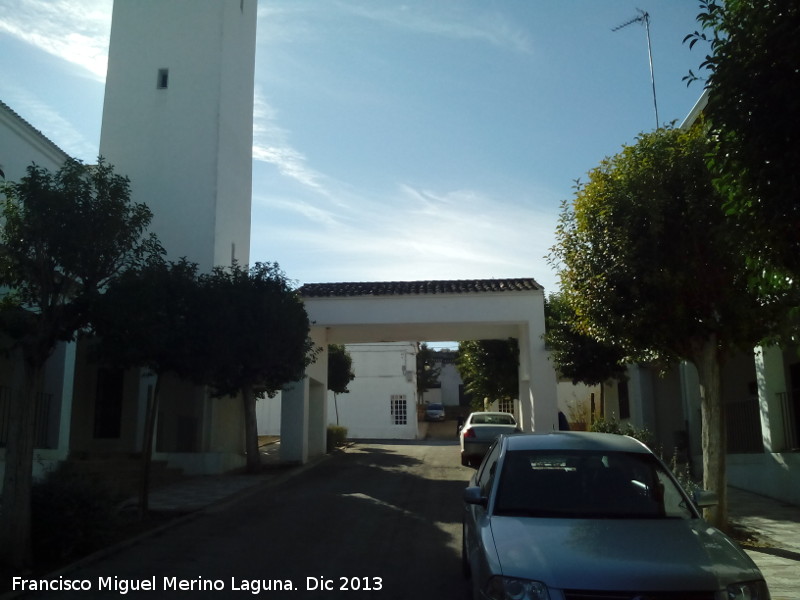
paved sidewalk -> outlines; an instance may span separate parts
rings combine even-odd
[[[788,504],[735,488],[728,488],[729,517],[732,522],[753,532],[757,538],[756,543],[744,545],[746,551],[756,563],[764,575],[771,592],[772,600],[800,600],[800,507]]]
[[[158,512],[171,512],[190,513],[229,499],[240,496],[269,481],[274,481],[278,475],[294,470],[290,467],[281,466],[279,458],[280,441],[273,441],[260,447],[261,461],[264,466],[263,472],[259,474],[230,473],[218,475],[193,476],[167,486],[151,491],[148,500],[150,510]],[[133,498],[129,501],[134,505],[138,502],[138,498]]]

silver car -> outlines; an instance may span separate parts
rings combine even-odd
[[[470,414],[459,432],[461,451],[461,465],[477,467],[480,463],[488,449],[498,436],[504,433],[513,433],[521,431],[513,415],[505,412],[475,412]]]
[[[702,519],[697,508],[715,504],[714,493],[697,492],[693,503],[663,464],[647,447],[632,438],[609,434],[572,432],[502,436],[494,443],[465,491],[462,552],[465,574],[472,577],[473,598],[535,600],[770,600],[766,583],[756,565],[733,541]]]

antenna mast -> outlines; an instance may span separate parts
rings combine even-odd
[[[659,126],[659,122],[654,74],[649,22],[649,13],[640,9],[636,10],[641,14],[616,27],[612,28],[612,31],[615,32],[634,23],[644,23],[646,30],[651,81],[652,90],[656,124],[656,130]]]

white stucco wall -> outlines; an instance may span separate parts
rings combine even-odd
[[[0,104],[0,164],[5,175],[5,180],[11,182],[19,181],[26,173],[27,167],[34,163],[51,171],[57,171],[69,157],[53,143],[13,112],[13,107],[7,108]]]
[[[350,393],[337,395],[335,399],[333,393],[328,392],[327,409],[327,420],[329,424],[337,424],[337,408],[338,412],[338,423],[348,429],[348,437],[355,439],[414,439],[417,435],[415,374],[416,362],[416,344],[408,342],[397,343],[348,345],[347,349],[353,360],[353,367],[356,377],[349,385]],[[260,399],[257,404],[257,414],[259,435],[281,435],[281,398],[280,394],[274,398]],[[393,395],[406,395],[406,425],[395,424],[391,412],[391,400]]]
[[[439,379],[441,384],[440,393],[440,401],[447,406],[458,406],[460,398],[459,395],[459,389],[463,382],[455,365],[451,363],[447,363],[442,365]]]
[[[334,402],[333,394],[329,392],[328,409],[329,423],[336,424],[337,405],[339,424],[348,428],[348,437],[352,439],[376,438],[383,439],[415,439],[417,435],[416,398],[415,372],[416,368],[416,344],[407,342],[346,345],[353,361],[353,370],[357,377],[348,385],[349,393],[339,394]],[[406,424],[396,424],[391,411],[391,400],[393,395],[404,396],[406,405]]]

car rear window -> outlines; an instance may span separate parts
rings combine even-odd
[[[516,425],[516,422],[513,416],[509,414],[475,414],[471,420],[471,423],[476,424],[489,424],[512,425]]]

